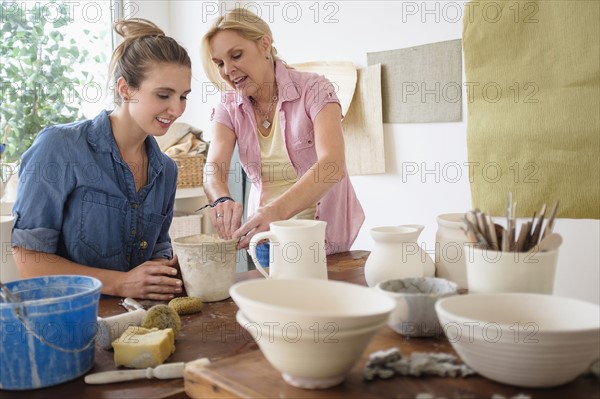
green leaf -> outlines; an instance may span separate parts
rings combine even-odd
[[[73,121],[81,118],[82,98],[79,89],[92,77],[96,77],[98,68],[94,64],[102,64],[102,70],[106,67],[107,54],[97,54],[99,40],[93,38],[97,36],[108,42],[100,46],[111,46],[108,41],[110,30],[98,24],[90,25],[78,30],[75,37],[67,27],[74,21],[69,18],[55,18],[48,20],[33,12],[25,14],[7,12],[2,14],[0,25],[2,27],[0,49],[3,58],[0,64],[0,79],[2,83],[2,97],[0,103],[0,132],[7,126],[12,127],[5,154],[7,160],[15,161],[29,146],[42,128],[53,124]],[[68,9],[64,0],[53,0],[54,9],[64,10],[65,16]],[[19,8],[22,2],[1,0],[2,12],[13,4]],[[38,2],[28,2],[27,7],[32,8],[33,4]]]

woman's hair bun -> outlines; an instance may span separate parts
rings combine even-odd
[[[133,18],[131,19],[125,19],[119,20],[114,23],[114,30],[126,40],[138,39],[138,38],[150,36],[156,37],[165,36],[164,32],[155,24],[148,20],[140,18]]]
[[[122,77],[130,88],[139,88],[146,77],[149,70],[157,63],[171,63],[191,68],[191,61],[187,52],[176,40],[168,36],[154,23],[145,19],[136,18],[116,21],[113,26],[114,31],[124,38],[114,50],[110,62],[109,69],[113,84],[117,87],[118,79]],[[119,94],[115,91],[115,102],[120,103]]]

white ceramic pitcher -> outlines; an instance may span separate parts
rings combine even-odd
[[[270,223],[270,231],[256,233],[249,242],[249,252],[256,267],[266,278],[283,279],[308,278],[327,279],[327,272],[325,246],[325,238],[326,222],[322,221],[293,219],[292,220],[278,221]],[[270,240],[270,263],[268,272],[261,266],[256,257],[256,247],[259,242],[266,239]]]

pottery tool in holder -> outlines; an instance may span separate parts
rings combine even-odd
[[[98,317],[97,321],[98,331],[97,338],[97,342],[100,347],[106,350],[110,350],[112,347],[112,342],[121,336],[129,326],[140,326],[147,313],[143,306],[136,301],[130,298],[125,298],[121,305],[126,308],[129,312],[105,318]]]
[[[467,212],[464,219],[466,226],[463,230],[471,242],[481,249],[497,250],[505,252],[525,252],[540,251],[544,252],[556,249],[562,244],[562,237],[558,234],[553,232],[554,224],[560,201],[556,201],[544,226],[547,208],[544,203],[538,215],[535,211],[531,221],[525,222],[520,226],[520,230],[517,234],[516,219],[516,208],[517,202],[512,200],[512,193],[509,192],[506,217],[506,228],[492,221],[491,217],[477,209]]]

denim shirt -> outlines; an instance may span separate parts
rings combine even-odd
[[[281,101],[279,116],[281,130],[288,155],[298,178],[305,174],[318,159],[314,137],[314,119],[327,103],[339,103],[334,86],[325,77],[312,73],[302,72],[287,68],[285,64],[278,60],[275,67],[278,95]],[[259,206],[262,187],[260,148],[258,141],[256,122],[252,105],[248,98],[240,95],[236,92],[229,92],[224,94],[221,102],[213,110],[210,120],[223,124],[235,133],[241,163],[252,184],[248,206],[248,215],[251,216]],[[316,204],[315,219],[326,221],[326,253],[330,254],[349,250],[355,240],[364,221],[365,215],[350,180],[347,169],[342,177]],[[330,172],[337,172],[328,167],[324,176],[317,177],[327,180]]]
[[[17,196],[13,209],[16,218],[12,235],[12,245],[35,251],[55,254],[79,264],[118,271],[127,271],[151,258],[172,258],[172,249],[168,232],[172,220],[177,180],[177,167],[173,160],[161,152],[155,138],[148,136],[145,142],[148,159],[148,183],[137,193],[132,172],[123,159],[115,142],[107,112],[103,111],[95,119],[47,128],[40,132],[30,149],[22,155]],[[143,250],[142,241],[148,244]]]

